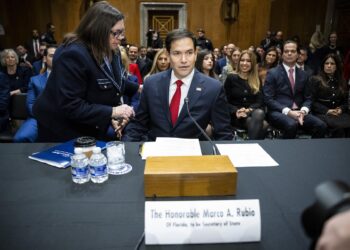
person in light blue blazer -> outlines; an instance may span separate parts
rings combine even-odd
[[[27,96],[27,102],[26,100],[28,115],[29,113],[29,118],[23,123],[16,133],[14,137],[14,142],[35,142],[37,138],[38,134],[37,122],[35,118],[33,117],[32,108],[38,96],[41,94],[45,87],[52,68],[52,61],[54,54],[56,50],[56,46],[49,46],[44,53],[43,61],[45,62],[46,67],[46,71],[42,74],[31,77],[29,84]]]

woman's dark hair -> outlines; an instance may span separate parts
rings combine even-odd
[[[272,46],[273,47],[269,47],[266,52],[265,51],[264,57],[261,63],[263,67],[266,67],[268,69],[276,67],[278,65],[279,59],[278,51],[277,51],[276,47]],[[267,65],[266,61],[266,57],[269,52],[270,52],[273,51],[276,53],[276,58],[275,62],[271,65]]]
[[[336,69],[333,76],[334,78],[338,83],[340,89],[343,93],[347,92],[347,85],[344,78],[343,77],[342,66],[340,61],[337,55],[333,53],[331,53],[326,55],[321,64],[321,69],[317,77],[318,78],[321,80],[321,85],[326,88],[329,87],[327,83],[327,82],[329,78],[327,74],[325,73],[324,68],[325,62],[330,58],[331,58],[335,61],[336,67]]]
[[[110,48],[109,39],[111,32],[111,28],[119,21],[124,19],[124,15],[117,9],[112,6],[106,1],[101,1],[96,3],[91,7],[90,7],[81,20],[78,26],[73,33],[67,35],[64,40],[64,45],[67,45],[73,42],[81,42],[85,44],[91,50],[93,55],[98,63],[102,63],[105,56],[111,56],[112,52]]]
[[[167,34],[165,42],[167,51],[170,53],[171,43],[174,41],[185,38],[189,38],[192,39],[194,47],[195,50],[196,48],[196,38],[193,33],[185,29],[176,29],[174,30],[173,30]]]
[[[213,66],[211,70],[209,72],[209,76],[213,78],[215,78],[214,67],[215,69],[215,58],[212,52],[206,49],[205,49],[198,52],[197,57],[195,64],[196,69],[203,73],[203,62],[206,55],[212,55],[213,61]]]

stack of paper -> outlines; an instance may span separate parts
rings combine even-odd
[[[186,139],[178,138],[158,137],[155,142],[145,142],[142,146],[140,153],[143,160],[150,156],[201,156],[202,154],[199,141],[198,139]]]

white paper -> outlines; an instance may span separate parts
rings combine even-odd
[[[145,244],[189,244],[212,243],[247,242],[261,241],[261,220],[259,200],[210,200],[206,201],[147,201],[145,204]]]
[[[219,150],[221,155],[227,155],[235,167],[270,167],[279,165],[259,144],[255,143],[251,143],[247,144],[216,144]]]
[[[199,141],[198,139],[193,139],[171,138],[163,137],[161,138],[157,138],[155,142],[145,142],[142,147],[141,154],[143,160],[150,156],[201,156],[202,154]]]

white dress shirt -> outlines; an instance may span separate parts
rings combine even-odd
[[[171,76],[169,90],[169,101],[168,99],[169,107],[173,96],[175,93],[177,86],[176,82],[177,80],[181,80],[183,83],[181,86],[181,95],[179,109],[179,114],[184,104],[184,100],[188,93],[194,74],[194,68],[191,73],[187,76],[185,78],[179,79],[175,76],[174,71],[171,72]]]

